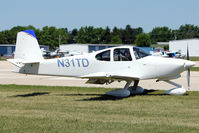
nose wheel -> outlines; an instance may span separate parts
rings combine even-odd
[[[172,95],[182,95],[186,94],[186,88],[185,90],[183,86],[172,81],[164,81],[172,85],[176,86],[176,88],[173,88],[164,92],[165,94]]]

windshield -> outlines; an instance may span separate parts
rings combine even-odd
[[[145,57],[150,55],[146,53],[146,52],[139,48],[135,47],[133,47],[134,54],[136,59],[139,59]]]
[[[108,50],[103,52],[102,52],[96,55],[96,59],[100,61],[110,61],[110,50]]]

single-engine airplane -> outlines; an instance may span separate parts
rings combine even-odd
[[[188,73],[187,74],[188,88],[190,88],[190,72],[189,68],[195,65],[195,63],[191,61],[187,60],[167,58],[158,57],[150,56],[136,47],[130,46],[123,46],[110,48],[91,53],[86,54],[60,58],[50,59],[44,59],[41,52],[36,36],[33,30],[25,30],[27,31],[22,31],[17,34],[16,48],[15,52],[14,59],[8,59],[8,61],[15,65],[14,70],[16,72],[27,74],[51,75],[58,76],[62,76],[84,78],[88,78],[87,83],[98,84],[109,84],[115,81],[126,81],[126,85],[122,89],[118,89],[105,93],[108,95],[119,97],[127,97],[131,94],[141,94],[144,90],[142,87],[138,86],[139,80],[155,79],[158,81],[165,81],[170,84],[171,84],[177,87],[169,90],[164,93],[169,94],[185,94],[186,90],[180,85],[169,80],[179,78],[182,72],[187,69]],[[130,86],[132,82],[134,82],[134,86]]]

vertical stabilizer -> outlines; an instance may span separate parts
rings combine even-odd
[[[34,32],[34,30],[25,30],[27,31],[18,32],[17,36],[16,47],[15,52],[14,59],[20,59],[25,61],[34,60],[43,60],[42,52],[41,52],[36,36]]]

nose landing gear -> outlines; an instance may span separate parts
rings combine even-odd
[[[176,88],[173,88],[164,92],[165,94],[172,95],[182,95],[186,94],[186,88],[185,90],[183,86],[172,81],[168,81],[170,80],[166,81],[164,81],[172,85],[176,86]]]

